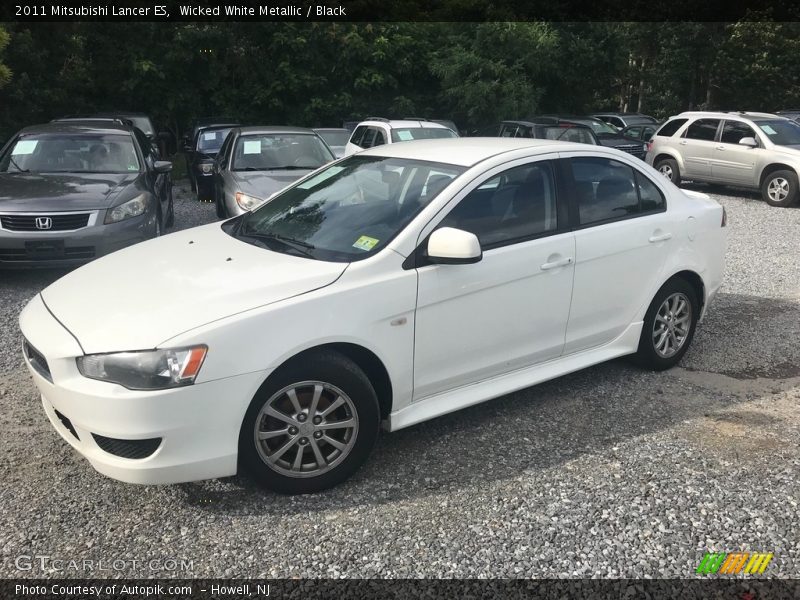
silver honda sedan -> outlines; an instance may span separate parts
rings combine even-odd
[[[235,128],[230,131],[219,152],[213,167],[214,175],[214,195],[218,217],[223,218],[238,215],[251,210],[288,185],[336,158],[326,143],[312,129],[278,126],[250,126]]]

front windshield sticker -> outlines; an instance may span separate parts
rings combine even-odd
[[[407,131],[398,130],[397,133],[397,137],[402,141],[408,141],[413,140],[413,136],[411,132]]]
[[[244,141],[244,151],[243,149],[244,154],[261,154],[261,143],[260,139],[255,141]]]
[[[12,155],[25,155],[32,154],[38,144],[38,140],[25,140],[17,142],[15,146],[12,151]]]
[[[760,127],[763,131],[769,135],[774,135],[777,133],[771,126],[764,124],[766,125],[761,125]]]
[[[307,190],[326,180],[344,170],[345,167],[337,166],[331,166],[323,172],[313,177],[298,185],[297,188]]]
[[[208,141],[212,141],[216,139],[216,132],[206,132],[208,133],[203,133],[203,140]]]
[[[379,242],[379,240],[371,237],[362,235],[353,245],[353,247],[361,250],[368,251],[372,250]]]
[[[137,165],[133,164],[129,164],[127,167],[127,170],[130,171],[138,171],[139,169]]]

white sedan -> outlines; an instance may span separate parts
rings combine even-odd
[[[267,488],[288,494],[326,489],[346,479],[366,460],[381,427],[396,430],[620,356],[632,354],[648,369],[664,369],[675,365],[689,348],[696,326],[722,282],[726,226],[723,208],[705,195],[681,191],[645,163],[614,149],[544,140],[464,138],[384,145],[331,163],[290,186],[261,207],[230,220],[172,234],[106,256],[63,277],[34,298],[20,315],[26,361],[53,427],[101,473],[131,483],[172,483],[234,475],[241,466]]]

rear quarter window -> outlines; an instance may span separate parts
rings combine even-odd
[[[657,131],[655,135],[658,136],[670,137],[676,133],[689,119],[683,118],[678,119],[674,119],[667,122]]]

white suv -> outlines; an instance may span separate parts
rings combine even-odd
[[[405,141],[424,139],[455,138],[460,136],[451,129],[438,123],[424,119],[414,119],[392,120],[379,117],[371,117],[357,125],[345,148],[345,157],[365,149],[382,145]]]
[[[742,112],[684,112],[668,120],[652,137],[645,160],[674,183],[679,184],[682,179],[721,184],[760,190],[764,201],[773,206],[788,207],[798,200],[798,174],[800,170],[800,125],[792,120],[768,113]]]

